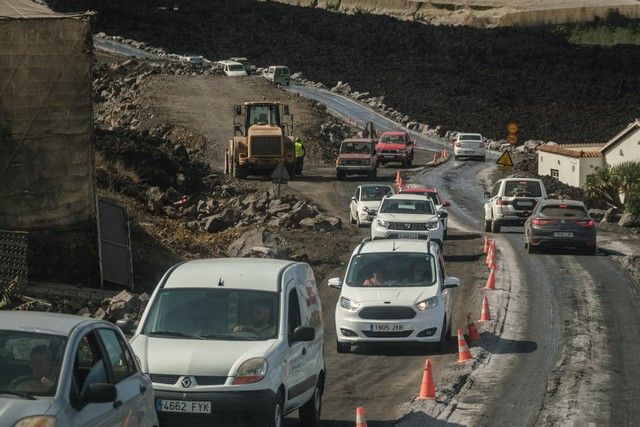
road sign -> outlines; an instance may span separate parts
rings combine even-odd
[[[280,188],[282,184],[286,185],[290,179],[290,176],[286,168],[283,163],[279,163],[271,175],[272,182],[278,185],[277,190],[277,197],[280,197]]]
[[[517,141],[517,136],[514,134],[509,134],[507,137],[507,142],[510,144],[515,144]]]
[[[512,167],[513,166],[513,162],[509,153],[509,151],[504,151],[500,157],[496,162],[497,165],[508,167]]]
[[[271,175],[272,182],[275,184],[286,184],[290,180],[290,176],[286,168],[283,163],[279,163]]]
[[[517,133],[518,129],[518,125],[514,122],[510,122],[507,126],[507,129],[509,133],[513,134]]]

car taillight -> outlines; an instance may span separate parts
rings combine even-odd
[[[484,148],[484,143],[482,142],[480,143],[479,144],[479,148]]]
[[[496,201],[496,205],[498,206],[502,206],[504,203],[504,201],[500,199],[497,199]]]
[[[532,220],[532,224],[535,225],[546,225],[551,224],[557,222],[556,220],[546,219],[540,219],[536,218]]]
[[[594,227],[594,223],[593,219],[589,219],[587,220],[576,220],[572,222],[576,223],[576,224],[586,228],[590,228]]]

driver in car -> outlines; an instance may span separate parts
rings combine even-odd
[[[238,325],[232,330],[235,332],[248,332],[267,337],[274,336],[276,327],[272,323],[272,309],[265,301],[259,301],[252,304],[250,318],[246,324]]]
[[[55,386],[56,380],[53,373],[54,363],[53,355],[50,350],[46,345],[38,345],[31,350],[30,357],[30,367],[32,372],[32,376],[23,376],[18,378],[12,382],[12,389],[18,391],[27,391],[35,393],[40,392],[49,392]]]
[[[384,283],[384,270],[380,267],[378,267],[373,270],[373,275],[369,278],[365,279],[363,283],[363,286],[382,286]]]

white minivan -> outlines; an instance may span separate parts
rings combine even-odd
[[[226,258],[191,261],[174,266],[164,276],[152,295],[137,329],[130,343],[141,362],[142,371],[150,377],[154,388],[156,409],[161,426],[237,424],[258,426],[281,427],[286,414],[299,410],[302,426],[315,426],[319,420],[325,376],[322,317],[320,300],[312,268],[306,263],[271,259]]]
[[[263,77],[267,80],[273,82],[277,84],[290,85],[290,71],[288,67],[284,66],[271,66],[263,71]]]

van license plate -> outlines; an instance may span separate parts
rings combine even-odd
[[[554,237],[558,237],[569,238],[573,237],[573,232],[554,232]]]
[[[168,412],[191,413],[210,414],[212,411],[211,406],[211,402],[203,401],[190,401],[172,400],[156,399],[156,408],[157,412]]]
[[[402,324],[371,324],[370,326],[370,330],[376,332],[388,332],[403,331],[404,329],[404,325]]]

